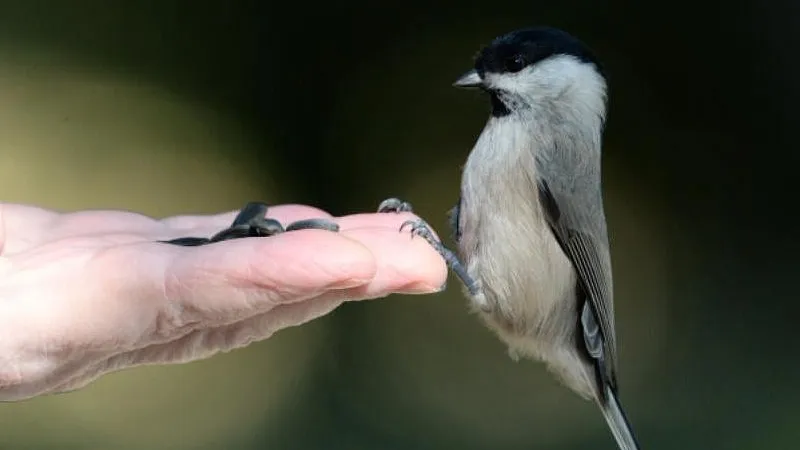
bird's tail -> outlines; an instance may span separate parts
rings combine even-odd
[[[605,419],[618,445],[621,450],[639,450],[640,448],[624,412],[611,386],[605,385],[604,397],[598,401],[602,412]]]

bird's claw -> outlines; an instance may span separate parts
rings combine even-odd
[[[402,223],[399,229],[400,232],[402,232],[408,227],[410,227],[410,231],[412,236],[419,236],[426,239],[435,239],[433,232],[428,224],[424,220],[420,219],[414,220],[408,220]]]
[[[413,212],[412,204],[401,200],[397,198],[388,198],[380,203],[378,210],[379,213],[402,212]]]
[[[405,228],[409,226],[411,227],[411,231],[412,235],[418,230],[420,226],[419,222],[421,222],[418,220],[409,220],[402,223],[399,229],[400,232],[404,231]]]
[[[411,237],[418,236],[426,241],[443,256],[446,260],[450,258],[443,253],[452,253],[446,249],[436,237],[429,225],[423,219],[417,219],[415,220],[409,220],[401,224],[399,231],[402,232],[408,227],[410,227],[410,231]]]

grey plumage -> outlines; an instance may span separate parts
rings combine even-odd
[[[452,214],[460,259],[447,261],[469,287],[466,293],[486,324],[508,345],[510,354],[542,360],[561,381],[582,396],[598,403],[621,450],[636,450],[638,445],[617,399],[617,355],[614,318],[612,271],[601,187],[601,144],[606,112],[606,82],[602,68],[584,44],[562,31],[546,28],[533,28],[502,35],[479,53],[474,68],[454,84],[459,87],[476,87],[485,91],[491,99],[492,113],[467,160],[462,176],[461,199]],[[423,224],[417,224],[415,233],[432,241]]]

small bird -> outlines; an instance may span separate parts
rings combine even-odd
[[[594,400],[599,406],[621,450],[636,450],[640,448],[618,399],[617,360],[610,253],[601,188],[601,150],[607,106],[607,82],[602,66],[588,47],[564,31],[545,26],[514,31],[497,38],[478,53],[473,68],[453,84],[460,88],[477,88],[489,95],[490,116],[463,168],[460,200],[450,215],[459,254],[444,247],[423,219],[404,223],[401,231],[410,224],[412,234],[426,239],[442,256],[464,284],[467,296],[486,324],[508,345],[511,357],[526,357],[542,361],[562,382],[584,398]],[[380,204],[378,212],[411,211],[410,204],[392,197]]]

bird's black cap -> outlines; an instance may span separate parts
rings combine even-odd
[[[482,78],[485,72],[494,73],[513,73],[555,55],[567,55],[572,56],[583,62],[594,64],[599,73],[604,76],[603,69],[592,51],[583,43],[571,35],[559,29],[548,27],[532,27],[511,32],[497,38],[479,52],[475,60],[475,69]]]

